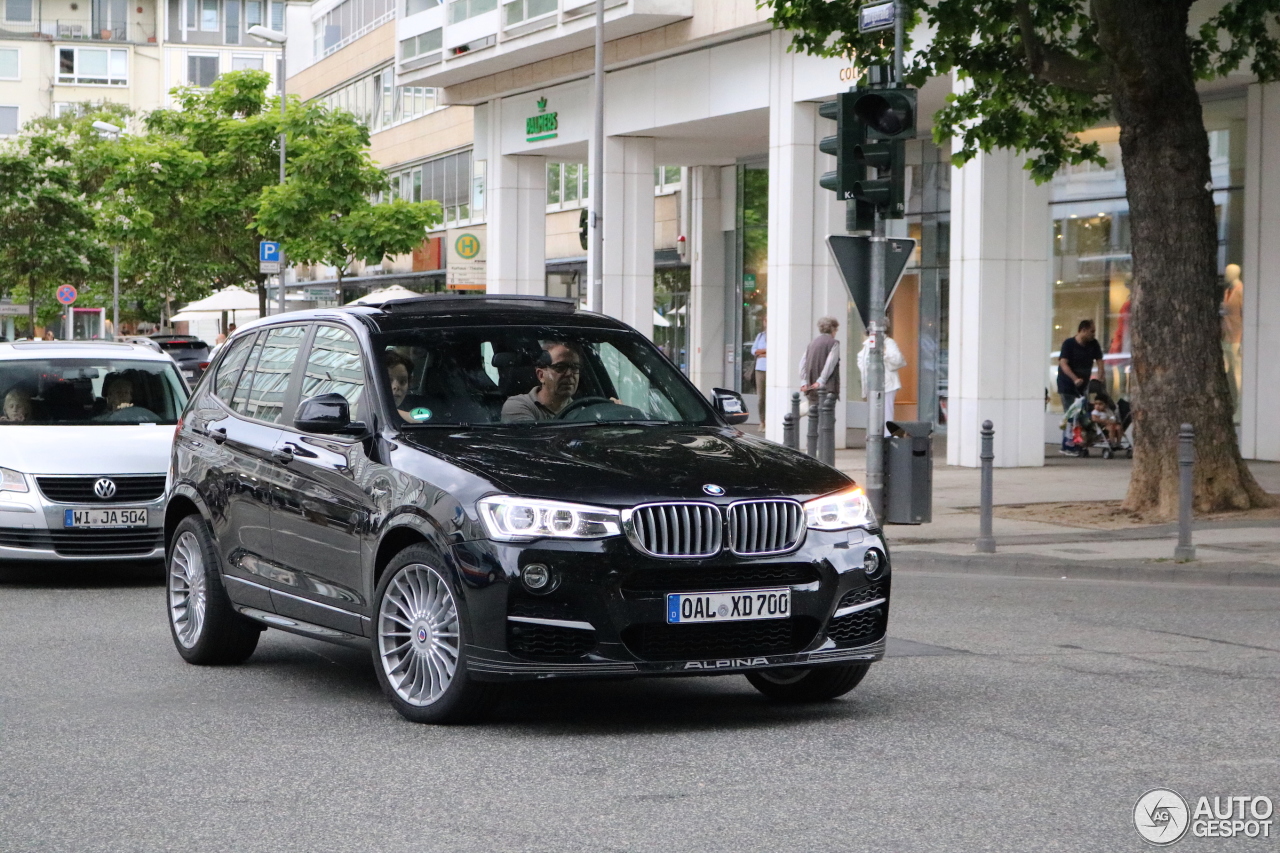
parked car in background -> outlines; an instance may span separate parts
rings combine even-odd
[[[850,691],[884,653],[891,579],[887,547],[864,493],[844,472],[735,428],[747,418],[740,394],[718,388],[709,402],[644,335],[614,319],[578,310],[574,300],[487,296],[401,299],[383,306],[294,312],[253,322],[231,337],[189,405],[175,437],[172,486],[166,512],[169,621],[176,649],[190,664],[236,664],[250,657],[265,626],[328,640],[362,640],[371,647],[376,675],[395,710],[416,723],[470,720],[493,696],[494,683],[514,679],[742,674],[769,697],[790,701],[824,701]]]
[[[158,334],[150,336],[151,340],[157,343],[165,353],[171,356],[178,365],[181,372],[193,388],[208,366],[210,359],[210,346],[198,337],[187,335]]]
[[[143,346],[157,353],[165,353],[164,348],[156,341],[146,336],[137,335],[133,336],[126,336],[116,339],[120,342]]]
[[[174,426],[188,396],[173,360],[146,347],[119,342],[30,341],[0,344],[0,393],[3,397],[0,425],[0,560],[82,560],[157,559],[163,556],[163,503]]]

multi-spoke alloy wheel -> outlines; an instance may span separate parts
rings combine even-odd
[[[457,605],[448,585],[437,571],[419,562],[401,568],[392,579],[382,598],[379,610],[377,641],[383,671],[396,695],[410,705],[420,707],[434,704],[447,690],[456,675],[460,651]]]
[[[205,621],[206,603],[206,569],[200,545],[194,533],[188,530],[183,532],[175,541],[168,573],[169,610],[176,640],[185,648],[192,649],[200,638]]]
[[[263,627],[236,612],[222,584],[216,546],[208,526],[199,515],[190,515],[178,522],[172,537],[167,559],[166,601],[171,631],[177,651],[189,663],[202,665],[239,663],[251,656],[256,647]]]
[[[870,667],[869,663],[859,663],[815,668],[762,670],[746,673],[747,680],[760,692],[773,699],[786,702],[812,702],[833,699],[851,691],[860,683]]]

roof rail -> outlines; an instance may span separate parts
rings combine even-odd
[[[578,302],[571,298],[510,294],[483,294],[471,295],[446,294],[442,295],[428,295],[390,300],[384,303],[371,305],[389,313],[402,314],[448,312],[462,310],[508,310],[520,308],[539,309],[564,314],[574,313],[578,308]]]

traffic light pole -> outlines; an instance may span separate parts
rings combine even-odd
[[[885,287],[886,243],[884,218],[876,211],[873,233],[870,239],[870,279],[869,332],[873,344],[868,354],[867,365],[868,387],[867,391],[868,411],[866,442],[866,493],[877,518],[883,518],[885,409],[884,404],[884,348],[886,291]]]

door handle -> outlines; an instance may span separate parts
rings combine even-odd
[[[221,445],[227,440],[227,431],[225,427],[218,427],[208,431],[208,434],[216,444]]]
[[[285,444],[273,451],[272,456],[275,461],[286,465],[290,463],[294,460],[294,451],[293,446],[289,444]]]

